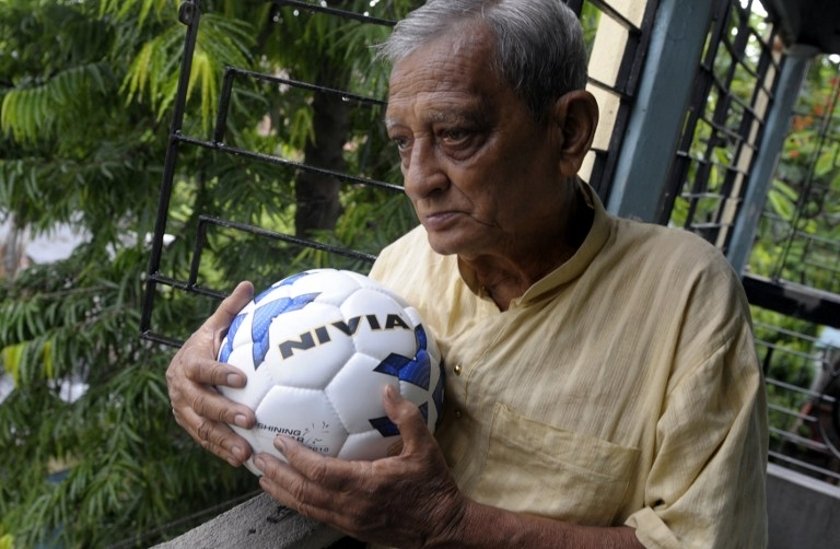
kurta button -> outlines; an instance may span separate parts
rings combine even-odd
[[[456,410],[455,412],[455,416],[456,418],[460,418],[462,417],[462,413],[461,410]]]
[[[456,364],[453,369],[454,373],[459,376],[461,375],[462,367],[460,364]]]

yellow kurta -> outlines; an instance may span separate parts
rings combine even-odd
[[[439,256],[429,246],[421,226],[383,250],[370,274],[416,306],[437,339],[446,362],[445,417],[436,435],[460,488],[476,501],[504,508],[589,525],[630,525],[646,547],[758,548],[767,545],[764,490],[767,443],[766,408],[762,376],[754,352],[747,303],[737,277],[716,248],[688,232],[610,217],[589,187],[584,189],[595,212],[593,227],[575,256],[532,286],[503,313],[487,298],[454,256]]]

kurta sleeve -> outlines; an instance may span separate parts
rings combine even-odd
[[[767,459],[767,428],[765,386],[755,353],[747,307],[740,288],[730,287],[721,311],[698,315],[699,320],[687,319],[685,329],[693,339],[685,345],[683,360],[694,365],[676,369],[674,379],[664,399],[656,433],[656,452],[645,487],[645,506],[626,519],[625,524],[636,529],[637,538],[648,548],[759,548],[767,546],[765,475]],[[722,289],[718,286],[712,293],[697,292],[707,298],[701,308],[720,301],[711,297]]]

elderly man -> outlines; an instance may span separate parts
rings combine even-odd
[[[281,503],[368,542],[406,547],[762,547],[766,542],[764,487],[766,428],[762,379],[753,350],[747,305],[736,276],[715,249],[689,233],[618,219],[607,214],[597,196],[576,175],[593,137],[598,106],[584,89],[586,60],[579,23],[560,0],[431,0],[399,24],[383,50],[393,63],[386,120],[388,132],[399,150],[406,189],[422,225],[383,251],[370,274],[414,303],[437,336],[447,364],[447,409],[435,440],[414,406],[388,391],[383,396],[387,412],[403,434],[404,446],[400,455],[372,462],[349,462],[323,457],[282,436],[275,443],[289,463],[264,455],[255,456],[263,488]],[[245,381],[234,368],[213,361],[221,335],[253,289],[244,282],[174,357],[167,376],[176,419],[199,443],[236,466],[250,457],[250,447],[225,424],[254,425],[253,413],[210,390],[212,384],[242,385]]]

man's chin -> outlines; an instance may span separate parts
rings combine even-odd
[[[467,238],[467,235],[460,234],[456,234],[452,231],[438,232],[427,231],[427,238],[430,246],[437,254],[445,256],[450,255],[457,255],[463,258],[467,258],[482,254],[487,247],[478,247],[476,238]]]
[[[428,242],[433,251],[440,255],[450,255],[457,254],[459,250],[459,247],[454,239],[445,237],[442,235],[427,231],[427,236]]]

